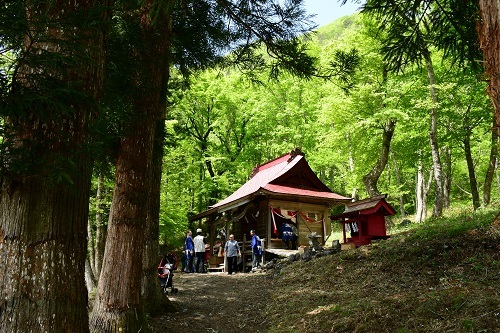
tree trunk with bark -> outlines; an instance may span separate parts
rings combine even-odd
[[[108,231],[103,264],[99,280],[97,294],[90,321],[91,332],[135,332],[147,330],[147,326],[141,300],[142,254],[142,249],[144,245],[144,225],[147,215],[147,193],[148,175],[151,164],[152,143],[154,132],[152,128],[152,106],[143,104],[142,108],[143,114],[137,114],[136,127],[128,133],[126,137],[122,138],[116,166],[116,178],[110,215],[108,223]],[[145,96],[152,98],[156,96]]]
[[[416,192],[416,204],[415,211],[416,209],[415,218],[415,222],[419,223],[425,220],[424,211],[424,204],[426,200],[425,201],[424,194],[424,186],[425,180],[423,172],[421,163],[419,163],[417,170],[416,189],[415,194]]]
[[[85,280],[87,288],[87,289],[89,292],[94,290],[95,289],[97,284],[96,285],[97,280],[95,278],[94,274],[92,270],[89,256],[88,255],[85,261]]]
[[[0,296],[0,332],[88,332],[87,292],[85,282],[86,242],[92,161],[87,153],[90,141],[89,126],[95,114],[102,85],[104,54],[104,36],[100,27],[108,15],[101,8],[110,4],[100,1],[64,1],[44,2],[26,2],[26,23],[33,35],[27,35],[19,67],[13,82],[12,98],[26,101],[25,94],[34,102],[17,105],[16,113],[2,122],[9,136],[4,137],[7,147],[1,152],[4,164],[0,181]],[[58,24],[71,24],[71,29],[66,29]],[[54,60],[57,56],[58,62],[48,61],[49,56]],[[79,19],[74,21],[75,13]]]
[[[432,183],[433,175],[433,170],[431,169],[428,180],[427,184],[425,184],[425,176],[423,172],[423,168],[420,160],[418,163],[417,171],[416,192],[416,207],[415,222],[419,223],[425,221],[427,214],[427,203],[428,193],[430,189]]]
[[[500,193],[500,174],[498,171],[496,176],[497,184],[497,189]],[[498,170],[498,160],[497,158],[495,165],[496,166],[495,169]]]
[[[348,143],[349,149],[349,169],[352,175],[353,174],[354,174],[355,165],[354,164],[354,160],[352,152],[353,151],[352,147],[352,143],[350,137],[350,132],[346,133],[346,139]],[[353,187],[351,193],[351,198],[356,199],[357,195],[357,188],[355,187]]]
[[[329,171],[330,189],[335,189],[335,167],[331,166],[330,166],[328,171]],[[339,187],[338,185],[337,187]]]
[[[160,315],[169,312],[175,312],[177,309],[164,294],[160,287],[158,277],[158,266],[160,258],[159,247],[159,227],[161,186],[163,159],[163,153],[165,137],[166,101],[168,82],[170,77],[170,73],[168,67],[164,69],[164,81],[161,87],[161,98],[157,106],[159,115],[159,119],[156,124],[153,146],[152,157],[152,166],[150,170],[149,181],[149,191],[147,207],[148,209],[146,221],[144,256],[143,261],[142,296],[145,312],[152,317]]]
[[[104,207],[102,203],[104,196],[105,187],[104,186],[104,176],[101,174],[99,174],[98,179],[98,183],[96,197],[96,227],[94,263],[94,274],[98,281],[101,272],[106,240],[107,230],[107,224],[103,220],[103,214],[102,214]]]
[[[485,177],[484,185],[483,190],[483,206],[487,206],[490,204],[491,196],[491,190],[493,179],[494,173],[496,168],[496,164],[498,153],[498,133],[495,129],[495,117],[493,117],[493,125],[491,133],[491,142],[489,163]]]
[[[35,177],[23,180],[2,179],[1,211],[0,215],[2,236],[3,240],[0,244],[0,258],[2,265],[0,272],[2,301],[1,305],[0,332],[88,332],[87,293],[85,284],[86,236],[86,228],[88,205],[83,204],[88,200],[90,173],[82,167],[80,176],[73,175],[74,187],[53,184],[49,181],[40,177]]]
[[[147,2],[137,13],[135,18],[141,27],[140,45],[131,46],[131,52],[142,65],[133,75],[137,93],[131,96],[133,117],[126,134],[121,140],[116,166],[116,179],[110,216],[108,224],[108,232],[103,265],[99,281],[95,304],[91,315],[90,328],[92,332],[143,332],[148,330],[141,289],[141,280],[143,276],[143,258],[145,243],[144,226],[148,219],[148,196],[151,192],[152,161],[155,130],[158,120],[163,119],[166,82],[169,29],[165,8],[159,9],[153,26],[151,11],[152,2]]]
[[[160,198],[163,152],[165,132],[164,126],[165,126],[164,118],[161,118],[156,127],[150,181],[150,191],[147,205],[148,211],[145,228],[145,242],[143,263],[142,294],[145,312],[149,315],[153,317],[169,312],[173,312],[177,310],[176,308],[163,293],[159,284],[157,268],[161,258],[159,254],[159,232]]]
[[[96,285],[95,272],[95,265],[92,264],[95,262],[95,247],[94,236],[93,236],[91,223],[89,222],[87,226],[88,251],[86,259],[85,268],[85,277],[88,291],[91,292]]]
[[[452,149],[448,146],[443,147],[441,156],[443,157],[443,178],[442,176],[443,182],[443,208],[450,208],[450,198],[452,179]]]
[[[363,177],[363,182],[368,193],[372,197],[380,194],[377,185],[378,180],[387,165],[392,137],[394,133],[396,121],[390,120],[384,124],[383,131],[382,145],[379,157],[376,164],[368,174]]]
[[[435,75],[430,52],[426,51],[424,54],[426,65],[429,81],[429,91],[434,106],[430,109],[430,127],[429,134],[432,157],[434,178],[436,183],[433,216],[438,217],[442,215],[444,205],[443,182],[442,166],[440,158],[437,129],[438,123],[438,100],[437,96]]]
[[[480,16],[480,21],[478,25],[478,32],[480,44],[486,68],[486,73],[489,79],[488,93],[494,107],[497,133],[498,134],[500,122],[500,33],[500,2],[496,0],[479,0]]]
[[[396,184],[398,188],[400,193],[399,197],[400,211],[401,217],[404,218],[406,217],[405,204],[405,200],[404,191],[401,190],[402,186],[401,180],[401,176],[396,161],[395,162],[393,158],[393,162],[394,168],[393,166],[395,176]]]
[[[480,207],[480,201],[476,178],[472,156],[470,142],[470,133],[467,133],[463,140],[465,157],[466,159],[469,177],[469,180],[472,198],[473,205],[473,209],[476,210]]]

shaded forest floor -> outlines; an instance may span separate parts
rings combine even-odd
[[[273,270],[264,273],[230,276],[219,274],[175,275],[179,294],[171,299],[181,310],[177,313],[155,319],[151,323],[156,332],[322,332],[466,332],[500,333],[500,218],[493,212],[476,216],[463,215],[449,220],[444,219],[393,235],[389,240],[305,262],[301,261],[284,266],[280,272]]]
[[[268,322],[264,315],[267,301],[270,297],[273,282],[269,274],[261,273],[251,273],[245,274],[241,273],[230,275],[226,273],[188,274],[178,272],[174,276],[174,287],[179,289],[178,294],[169,296],[170,300],[178,307],[179,312],[152,319],[150,325],[154,332],[180,332],[184,333],[195,332],[232,332],[236,333],[257,332],[268,332]]]

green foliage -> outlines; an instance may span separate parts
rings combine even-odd
[[[177,193],[181,201],[169,198],[163,205],[183,208],[183,215],[201,212],[207,207],[230,194],[245,182],[253,167],[300,147],[306,154],[306,158],[321,180],[337,193],[348,196],[354,193],[361,198],[367,197],[361,178],[374,166],[380,150],[382,129],[389,121],[396,124],[390,150],[389,162],[378,182],[379,191],[389,194],[389,200],[398,212],[402,203],[408,215],[415,211],[415,180],[417,161],[421,161],[427,179],[432,165],[428,134],[430,101],[427,73],[416,66],[407,66],[405,73],[392,73],[388,71],[384,57],[379,51],[383,34],[377,31],[377,22],[363,14],[343,18],[317,31],[309,40],[310,52],[319,58],[318,64],[325,69],[338,51],[356,49],[360,60],[359,71],[352,74],[354,85],[347,96],[339,83],[318,78],[305,80],[289,75],[281,75],[278,81],[266,81],[267,73],[257,73],[251,81],[237,69],[229,68],[208,70],[198,73],[192,80],[189,90],[176,90],[171,97],[172,106],[170,116],[175,123],[171,136],[172,140],[166,149],[166,159],[173,163],[166,171],[165,177],[174,177],[179,180],[171,186],[165,182],[165,190]],[[487,167],[490,143],[489,126],[492,110],[484,89],[484,83],[478,81],[472,70],[457,66],[453,61],[442,61],[443,53],[434,50],[433,55],[440,99],[440,124],[439,139],[443,146],[451,152],[451,200],[464,202],[470,199],[467,168],[464,157],[462,140],[466,131],[471,133],[477,179],[482,182]],[[179,166],[173,165],[180,155]],[[492,197],[498,198],[496,187]]]
[[[113,191],[114,183],[111,176],[103,176],[104,184],[103,188],[101,190],[101,199],[98,201],[96,193],[97,193],[98,181],[98,176],[94,176],[92,179],[91,190],[91,194],[89,202],[89,223],[92,227],[92,230],[95,230],[96,224],[96,216],[98,213],[101,214],[102,223],[107,224],[112,200]]]
[[[487,209],[480,210],[474,213],[469,210],[458,207],[448,211],[446,217],[437,219],[431,218],[421,225],[417,226],[416,230],[412,235],[411,239],[414,240],[426,241],[435,238],[437,234],[442,238],[453,237],[464,233],[470,230],[479,229],[489,226],[491,222],[499,212],[495,207]]]
[[[363,6],[362,12],[373,16],[378,22],[379,31],[385,31],[381,48],[389,69],[397,71],[402,70],[407,66],[413,64],[421,65],[423,60],[428,53],[430,46],[434,46],[443,51],[444,57],[452,59],[454,63],[465,64],[476,69],[479,67],[475,61],[481,57],[475,24],[476,24],[479,10],[477,2],[454,0],[421,0],[413,1],[399,0],[395,1],[377,0],[368,0]]]
[[[78,166],[86,162],[85,158],[91,149],[87,126],[96,107],[94,91],[85,82],[85,75],[92,71],[100,45],[89,44],[89,40],[98,37],[103,27],[102,13],[106,9],[97,5],[76,11],[69,9],[63,12],[55,8],[53,2],[39,1],[9,1],[0,3],[0,113],[1,123],[0,132],[1,168],[0,173],[4,175],[17,176],[46,175],[55,181],[71,183],[71,174],[78,172]],[[74,127],[82,127],[78,137],[74,132]],[[89,115],[82,113],[86,109]]]

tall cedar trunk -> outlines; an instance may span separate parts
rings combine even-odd
[[[158,242],[159,236],[160,196],[162,169],[163,147],[165,132],[164,128],[165,126],[164,117],[158,123],[156,128],[150,182],[150,192],[148,196],[148,216],[146,220],[145,235],[145,239],[146,245],[144,249],[142,286],[142,295],[145,312],[151,316],[157,316],[163,313],[176,311],[175,307],[162,292],[159,284],[157,267],[161,258],[159,255],[159,246]]]
[[[54,90],[45,88],[39,78],[50,77],[55,81],[62,80],[64,88],[73,87],[83,99],[72,98],[68,105],[62,105],[66,101],[58,96],[49,102],[61,105],[60,109],[51,109],[51,103],[44,105],[48,109],[32,111],[40,105],[32,105],[22,110],[24,117],[6,119],[4,125],[9,127],[9,139],[19,148],[30,153],[33,160],[26,165],[22,174],[4,173],[0,179],[0,263],[0,332],[88,332],[87,293],[84,280],[85,270],[87,226],[92,165],[91,160],[85,152],[89,142],[88,127],[96,111],[95,105],[101,91],[104,56],[103,32],[97,28],[105,19],[105,12],[92,17],[101,1],[54,1],[49,8],[46,2],[27,2],[26,12],[29,26],[36,33],[38,24],[46,27],[37,33],[45,34],[43,43],[27,38],[24,52],[31,62],[20,67],[15,79],[21,88],[13,94],[23,94],[33,88],[40,94],[40,101],[49,98],[47,92],[58,93]],[[77,61],[67,62],[65,67],[56,67],[42,58],[49,53],[57,54],[62,61],[67,57]],[[72,17],[76,11],[80,20],[71,25],[72,29],[47,29],[47,24],[54,26]],[[67,181],[62,181],[48,176],[56,166]],[[9,162],[17,160],[15,155]],[[30,37],[41,36],[34,33]]]
[[[370,172],[366,175],[362,179],[366,189],[370,196],[375,196],[380,194],[377,185],[378,180],[380,176],[384,170],[387,164],[390,150],[390,145],[394,131],[395,127],[395,121],[390,120],[384,124],[383,131],[382,144],[380,154],[377,162]]]
[[[494,107],[495,113],[497,134],[498,133],[500,122],[500,33],[500,2],[497,0],[479,0],[480,16],[481,19],[478,28],[479,41],[486,67],[486,72],[489,78],[488,93]]]
[[[480,201],[476,178],[472,156],[470,142],[470,133],[467,133],[463,140],[465,157],[466,159],[469,177],[469,180],[472,198],[473,205],[474,211],[480,207]]]
[[[442,169],[439,150],[437,130],[438,122],[438,100],[437,96],[435,75],[430,53],[426,51],[424,55],[429,79],[429,88],[430,94],[433,104],[433,106],[430,111],[430,127],[429,134],[433,165],[434,178],[436,183],[433,216],[438,217],[442,215],[444,203]]]
[[[147,197],[150,192],[150,184],[155,128],[164,110],[158,107],[164,107],[165,79],[167,68],[167,30],[164,8],[158,13],[156,24],[152,26],[150,11],[151,2],[146,2],[138,13],[137,19],[141,26],[141,47],[130,50],[141,64],[139,70],[135,73],[137,93],[130,97],[133,101],[134,120],[129,126],[129,132],[122,138],[116,165],[116,178],[112,204],[108,226],[108,233],[102,270],[99,281],[95,304],[91,315],[90,328],[92,332],[144,332],[148,330],[141,294],[142,263],[145,243],[144,229],[148,216]]]
[[[169,68],[163,68],[164,80],[161,87],[160,98],[158,106],[159,119],[156,124],[152,155],[152,163],[151,172],[149,176],[149,192],[147,205],[148,209],[145,232],[145,242],[143,264],[143,272],[142,285],[141,289],[145,312],[151,316],[156,316],[168,312],[175,312],[177,309],[163,293],[160,287],[158,279],[159,247],[159,234],[160,202],[163,154],[165,135],[166,100],[169,77]],[[171,32],[169,29],[169,37]]]
[[[0,332],[88,332],[87,293],[85,284],[86,234],[90,173],[83,166],[81,176],[73,175],[74,188],[56,185],[40,176],[19,181],[2,179],[1,211],[0,213],[2,238],[0,245],[0,259],[2,263],[0,271],[2,301],[1,305]]]
[[[98,183],[96,197],[96,228],[95,253],[94,262],[95,262],[93,271],[96,278],[99,279],[100,273],[102,268],[102,264],[104,255],[107,231],[107,223],[104,222],[102,213],[104,208],[104,206],[102,202],[104,197],[104,176],[101,174],[99,174],[98,179]]]
[[[495,129],[495,117],[493,117],[493,127],[491,135],[491,139],[490,156],[488,167],[485,177],[484,185],[483,190],[483,206],[488,206],[490,203],[491,194],[491,190],[493,179],[498,152],[498,133]]]
[[[143,230],[147,211],[146,207],[147,199],[146,193],[147,175],[150,167],[153,132],[151,128],[151,107],[144,105],[144,114],[142,119],[137,121],[135,130],[126,137],[122,139],[116,166],[116,178],[112,205],[108,225],[108,232],[103,263],[98,285],[97,295],[90,322],[91,332],[135,332],[147,330],[140,297],[142,269],[142,248],[144,244]]]

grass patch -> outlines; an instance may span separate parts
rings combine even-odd
[[[466,211],[452,211],[444,218],[430,220],[421,224],[412,224],[403,230],[393,229],[393,236],[386,241],[310,261],[294,263],[285,267],[275,283],[276,288],[266,311],[271,324],[271,332],[477,332],[497,332],[500,324],[500,220],[496,219],[499,210],[495,209],[482,210],[474,214]]]

